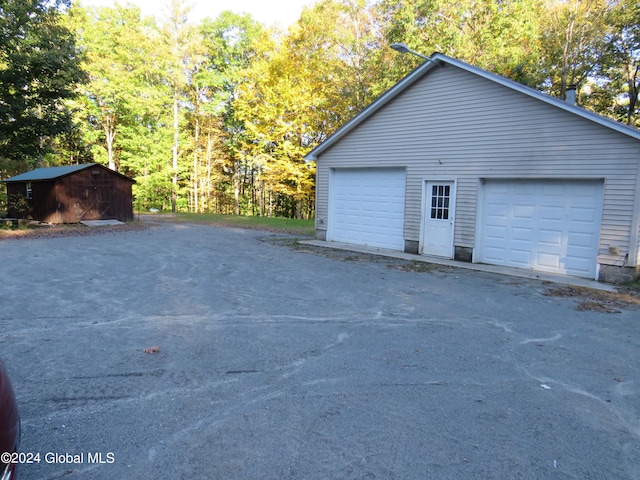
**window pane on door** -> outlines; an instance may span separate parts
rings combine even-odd
[[[432,185],[431,211],[430,216],[432,219],[449,220],[450,189],[449,185]]]

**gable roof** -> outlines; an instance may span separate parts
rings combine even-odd
[[[97,166],[121,177],[132,181],[134,180],[115,171],[108,169],[102,165],[95,163],[86,164],[65,166],[48,167],[40,168],[20,174],[2,181],[6,183],[19,182],[26,182],[49,181],[89,168]]]
[[[546,94],[527,86],[504,77],[473,66],[467,63],[440,53],[434,53],[431,57],[373,102],[305,156],[306,160],[317,160],[318,156],[367,119],[420,79],[426,76],[433,70],[443,65],[451,65],[539,100],[603,126],[640,140],[640,130],[600,115]]]

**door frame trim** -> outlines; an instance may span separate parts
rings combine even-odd
[[[451,234],[449,244],[449,255],[441,258],[454,258],[454,244],[457,208],[457,185],[458,181],[457,177],[441,176],[436,176],[432,177],[423,177],[421,180],[421,213],[418,254],[425,255],[423,251],[424,247],[424,239],[427,217],[427,213],[430,212],[430,205],[427,209],[427,198],[430,204],[430,195],[427,188],[428,182],[448,182],[452,183],[452,187],[450,201],[450,212],[453,216],[451,219],[452,223]]]

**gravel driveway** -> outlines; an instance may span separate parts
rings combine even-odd
[[[0,352],[12,377],[22,414],[22,461],[18,479],[493,479],[640,479],[640,308],[626,305],[612,311],[578,310],[576,298],[547,295],[554,284],[453,268],[416,271],[401,261],[299,251],[272,233],[195,225],[157,224],[148,229],[72,237],[1,240],[0,257],[5,285],[0,291]]]

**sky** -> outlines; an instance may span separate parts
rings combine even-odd
[[[236,13],[249,13],[256,20],[268,26],[277,25],[285,28],[294,23],[298,19],[303,8],[314,4],[315,0],[189,0],[184,3],[194,6],[189,16],[189,21],[198,22],[207,17],[216,18],[221,11],[230,10]],[[125,5],[131,3],[140,7],[143,16],[161,16],[164,8],[168,4],[168,0],[117,0],[118,4]],[[116,0],[79,0],[83,6],[115,6]]]

